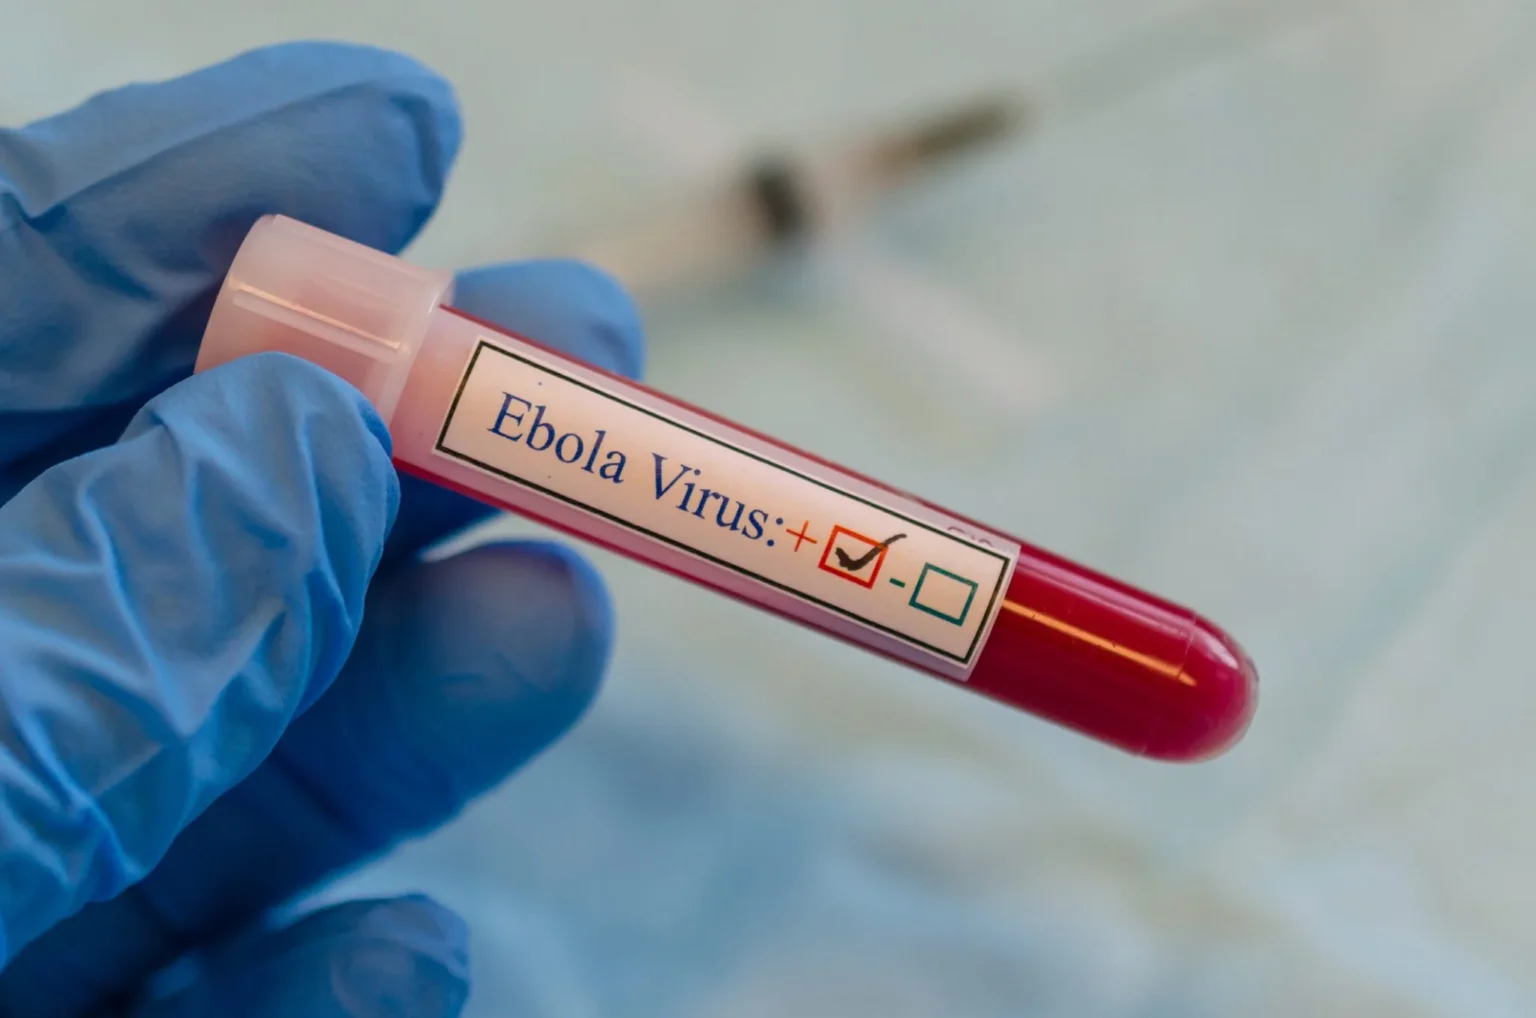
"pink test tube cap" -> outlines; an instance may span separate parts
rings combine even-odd
[[[195,368],[199,372],[248,354],[283,351],[324,367],[357,387],[372,403],[386,422],[390,421],[435,309],[452,298],[453,274],[424,269],[368,247],[282,216],[265,216],[254,225],[241,246],[221,288],[203,338]]]

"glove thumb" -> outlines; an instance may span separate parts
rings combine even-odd
[[[132,1018],[399,1018],[459,1018],[469,991],[468,936],[464,924],[456,915],[429,899],[414,896],[388,900],[355,901],[324,909],[281,929],[265,930],[224,946],[198,966],[188,981],[128,1010]]]

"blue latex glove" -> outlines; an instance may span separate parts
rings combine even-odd
[[[466,932],[452,915],[424,898],[346,904],[283,926],[272,908],[448,819],[563,733],[593,697],[610,650],[610,608],[600,579],[573,553],[545,543],[499,544],[427,565],[418,551],[484,513],[477,505],[395,475],[386,429],[351,387],[296,359],[267,354],[188,378],[212,294],[247,229],[262,213],[281,212],[389,251],[405,246],[433,210],[460,140],[451,89],[417,64],[385,52],[333,45],[293,45],[259,51],[183,79],[113,91],[55,119],[0,135],[0,956],[0,1015],[262,1018],[458,1014],[468,988]],[[567,262],[490,267],[462,277],[457,304],[615,370],[638,372],[642,342],[632,305],[606,278]],[[190,974],[148,994],[147,978],[175,960]]]

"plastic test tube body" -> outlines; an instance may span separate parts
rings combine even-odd
[[[374,403],[390,429],[398,468],[608,548],[1137,754],[1183,762],[1211,757],[1232,745],[1248,726],[1256,701],[1257,673],[1235,642],[1196,614],[794,448],[457,312],[448,305],[452,276],[426,270],[285,218],[267,217],[253,228],[221,289],[196,365],[199,371],[249,353],[278,350],[306,358],[352,382]]]

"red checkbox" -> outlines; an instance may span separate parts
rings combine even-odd
[[[834,525],[818,565],[823,570],[866,588],[873,588],[889,548],[878,540],[855,532],[839,525]],[[832,560],[837,549],[856,560],[866,555],[878,546],[879,550],[872,560],[859,562],[856,570],[849,570]],[[853,540],[838,545],[838,539],[840,535]]]

